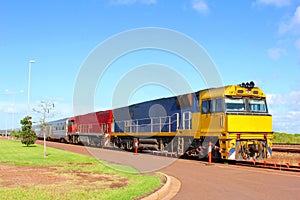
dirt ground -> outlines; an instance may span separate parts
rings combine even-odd
[[[42,167],[20,166],[12,166],[0,165],[0,185],[3,187],[21,187],[26,188],[33,187],[39,185],[51,185],[69,183],[79,183],[89,188],[96,182],[101,183],[101,189],[110,188],[112,189],[117,188],[124,187],[128,184],[128,180],[126,178],[118,177],[113,177],[102,173],[88,172],[83,172],[74,170],[64,171],[59,170],[59,167]]]

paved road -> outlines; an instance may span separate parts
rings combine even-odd
[[[229,166],[218,164],[211,166],[206,165],[202,163],[192,162],[184,160],[179,160],[172,165],[167,167],[161,171],[177,178],[181,180],[183,188],[174,199],[194,199],[194,197],[208,199],[300,199],[300,174],[253,168]]]
[[[181,199],[265,199],[300,199],[300,173],[278,171],[225,165],[219,164],[210,165],[200,162],[162,157],[140,154],[136,155],[127,152],[106,150],[107,149],[88,148],[81,146],[70,145],[57,143],[48,142],[48,146],[52,146],[57,148],[93,156],[110,162],[133,166],[141,172],[160,171],[175,177],[181,181],[181,189],[174,199],[178,200]]]

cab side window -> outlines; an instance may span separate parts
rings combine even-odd
[[[203,100],[202,103],[202,114],[206,114],[211,112],[211,100]]]
[[[215,110],[217,112],[224,112],[224,99],[223,98],[220,98],[216,99],[215,103],[216,101]]]

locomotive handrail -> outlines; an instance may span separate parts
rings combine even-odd
[[[94,123],[78,124],[78,130],[79,134],[81,132],[87,133],[94,132],[96,131],[90,131],[92,130],[96,130],[94,129],[100,130],[97,132],[101,133],[105,132],[103,131],[103,127],[102,126],[107,124],[111,124],[109,123],[100,123],[94,122]]]
[[[157,132],[153,130],[159,126],[159,132],[162,132],[162,130],[166,125],[168,129],[168,133],[169,132],[173,131],[171,129],[173,124],[176,123],[176,130],[178,130],[179,126],[179,113],[175,113],[169,116],[156,117],[150,118],[143,118],[139,119],[129,120],[116,121],[116,123],[120,125],[123,124],[124,126],[124,132],[131,132],[129,133],[135,132],[139,132],[139,129],[140,131],[142,127],[150,127],[150,132]],[[139,124],[140,121],[144,121],[149,119],[150,123],[147,123]],[[177,118],[173,119],[175,115],[176,117]]]
[[[192,112],[188,111],[187,112],[183,112],[182,117],[183,118],[182,121],[182,125],[183,129],[191,129],[191,122],[192,116]],[[188,126],[186,128],[186,122],[188,122]],[[186,115],[188,114],[188,116],[186,119]]]

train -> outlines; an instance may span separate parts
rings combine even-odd
[[[111,148],[118,148],[131,151],[136,148],[140,151],[162,152],[179,157],[191,157],[206,158],[209,151],[212,152],[212,158],[218,160],[248,160],[252,159],[261,160],[268,158],[272,155],[272,141],[273,137],[272,124],[272,115],[269,113],[265,93],[252,82],[239,84],[201,90],[191,93],[169,97],[152,100],[114,109],[99,111],[85,114],[50,122],[46,130],[46,138],[50,140],[55,140],[69,143]],[[40,139],[42,130],[39,126],[35,126],[34,130]]]

